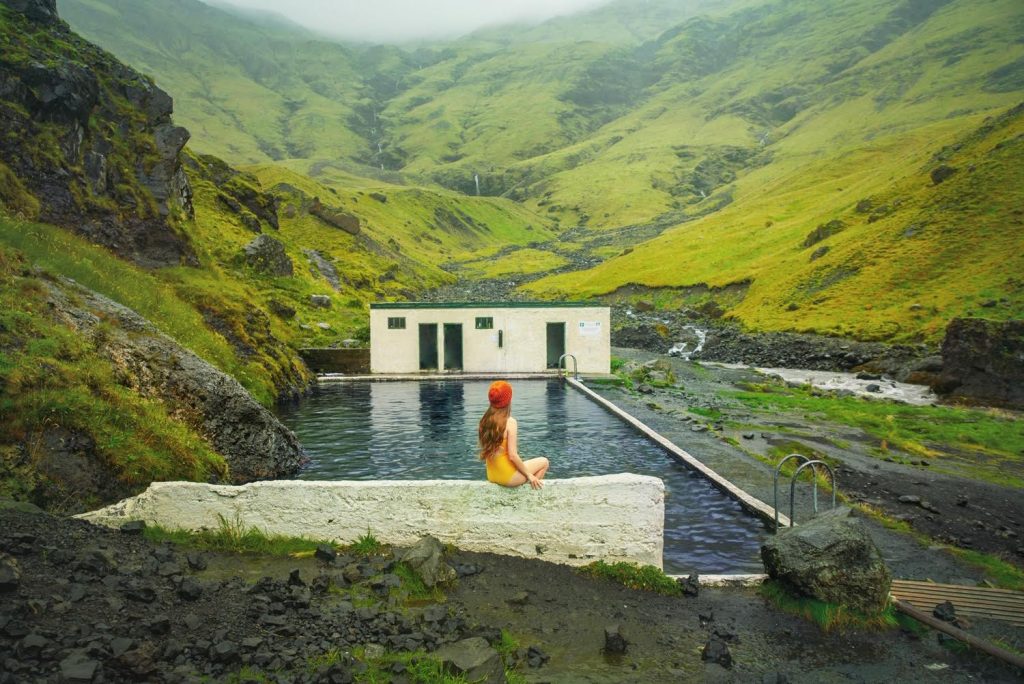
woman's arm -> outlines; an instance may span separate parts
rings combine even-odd
[[[523,475],[532,488],[537,489],[541,488],[541,484],[539,478],[528,470],[518,453],[518,445],[517,441],[518,425],[516,419],[509,417],[507,425],[507,452],[509,459],[517,470]]]

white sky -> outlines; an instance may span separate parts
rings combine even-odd
[[[536,22],[607,3],[611,0],[220,0],[241,7],[273,11],[316,31],[354,40],[376,42],[396,42],[425,38],[445,38],[459,36],[485,26],[523,21]]]

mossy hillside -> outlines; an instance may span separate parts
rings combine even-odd
[[[419,187],[398,186],[384,183],[368,184],[335,183],[327,179],[322,183],[291,173],[277,165],[264,165],[250,168],[264,187],[272,191],[284,184],[298,188],[307,195],[318,196],[325,202],[359,218],[363,233],[378,244],[390,246],[396,252],[389,257],[413,260],[419,269],[441,275],[438,266],[448,261],[467,258],[479,251],[495,246],[520,245],[549,240],[554,236],[549,219],[509,200],[491,197],[469,197],[455,192]]]
[[[139,231],[157,235],[151,242],[179,243],[179,224],[185,212],[174,197],[162,204],[152,193],[162,182],[150,177],[158,164],[164,163],[154,133],[163,122],[162,96],[149,79],[117,62],[111,55],[68,30],[62,23],[44,24],[32,21],[6,7],[0,7],[0,66],[11,78],[9,93],[0,106],[4,135],[0,142],[0,153],[4,158],[0,172],[0,201],[10,213],[30,219],[39,218],[97,236],[129,257],[146,260],[153,256],[127,242],[137,242]],[[166,245],[157,260],[188,257],[187,245]]]
[[[272,315],[269,329],[273,337],[297,346],[316,346],[337,343],[346,338],[366,339],[367,305],[372,301],[413,298],[416,292],[453,281],[453,277],[439,266],[451,260],[472,258],[478,250],[494,244],[520,245],[552,238],[546,220],[510,201],[493,198],[469,198],[454,193],[379,184],[358,188],[327,186],[277,165],[257,165],[231,179],[255,192],[278,198],[279,229],[263,224],[262,231],[282,243],[295,268],[292,277],[273,276],[255,271],[241,258],[244,247],[256,236],[239,216],[218,199],[220,191],[199,160],[190,174],[195,191],[196,219],[190,235],[206,271],[183,268],[166,271],[184,297],[198,305],[238,310],[230,319],[238,321],[250,301],[267,310],[282,304],[296,311],[295,319]],[[360,231],[356,236],[327,223],[308,211],[315,197],[325,206],[358,219]],[[339,282],[337,291],[309,257],[313,249],[336,270]],[[311,295],[326,295],[332,300],[329,309],[313,305]],[[247,346],[261,349],[257,340]]]
[[[633,283],[655,288],[706,285],[719,288],[733,283],[752,282],[745,297],[729,314],[753,328],[815,331],[871,339],[938,340],[951,317],[981,313],[999,319],[1019,317],[1024,309],[1024,294],[1014,274],[1020,271],[1022,228],[1019,206],[1022,184],[1020,133],[1024,128],[1020,111],[993,118],[1000,125],[988,127],[982,117],[974,117],[977,133],[965,135],[956,123],[941,122],[910,135],[873,141],[873,145],[835,160],[820,160],[811,168],[793,163],[791,172],[773,178],[768,168],[752,173],[737,185],[737,202],[720,212],[674,230],[588,272],[564,274],[530,285],[531,290],[551,296],[564,291],[594,296]],[[815,228],[838,219],[846,229],[808,248],[803,245]],[[929,172],[940,164],[951,164],[962,171],[937,186]],[[998,300],[998,306],[982,309],[980,304]]]
[[[366,140],[346,125],[360,99],[359,76],[350,52],[342,46],[276,27],[261,27],[195,0],[167,3],[139,3],[128,0],[61,0],[58,5],[61,16],[85,37],[106,47],[121,59],[150,74],[175,98],[177,122],[192,131],[194,149],[240,163],[252,163],[278,159],[313,156],[315,150],[330,150],[333,156],[357,157],[367,146]]]
[[[58,510],[82,510],[113,498],[135,494],[152,481],[180,479],[202,480],[227,477],[227,467],[222,457],[186,425],[171,417],[161,402],[140,396],[118,383],[113,368],[96,348],[100,341],[89,342],[51,317],[43,273],[30,268],[24,254],[0,245],[0,494]],[[76,444],[84,453],[73,456],[87,463],[72,467],[54,454],[53,442]]]

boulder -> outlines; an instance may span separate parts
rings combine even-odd
[[[443,561],[443,546],[439,540],[429,535],[423,537],[415,544],[402,554],[399,560],[410,566],[420,577],[428,588],[451,581],[456,577],[455,571]]]
[[[942,346],[942,375],[931,387],[947,399],[1002,406],[1020,409],[1024,408],[1024,320],[994,321],[975,318],[954,319],[949,325]]]
[[[313,306],[321,308],[331,308],[331,298],[327,295],[310,295],[310,301]]]
[[[361,229],[360,220],[355,216],[340,210],[323,205],[319,198],[314,198],[309,209],[309,213],[319,218],[329,225],[340,229],[352,235],[358,235]]]
[[[862,522],[850,516],[850,508],[842,507],[822,514],[805,524],[782,530],[762,546],[761,553],[766,571],[770,576],[795,592],[824,602],[843,605],[871,614],[881,611],[887,602],[891,581],[890,573]]]
[[[283,243],[267,235],[259,235],[243,248],[245,262],[257,271],[276,276],[293,276],[293,265],[285,250]]]
[[[232,483],[292,475],[304,461],[305,455],[296,437],[268,410],[257,402],[239,382],[184,348],[134,311],[63,277],[56,282],[47,282],[47,298],[52,316],[84,337],[99,340],[98,347],[111,364],[120,382],[144,396],[160,398],[173,415],[179,416],[203,436],[227,461]],[[109,328],[100,324],[104,321],[110,323]]]
[[[466,681],[484,684],[503,684],[506,680],[503,663],[497,651],[488,645],[487,641],[481,637],[471,637],[440,648],[432,656],[440,661],[445,671],[458,676],[461,675]]]

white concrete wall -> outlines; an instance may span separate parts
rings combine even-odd
[[[443,366],[443,329],[445,322],[462,324],[463,348],[463,371],[489,373],[542,372],[546,370],[547,322],[563,322],[566,327],[565,352],[576,355],[580,373],[610,373],[610,309],[606,307],[528,307],[482,308],[448,308],[370,309],[371,369],[373,373],[419,373],[419,324],[434,323],[438,324],[439,365]],[[494,329],[477,330],[474,325],[477,317],[493,317]],[[405,317],[406,329],[388,329],[388,317]],[[498,330],[503,332],[503,346],[498,348]]]
[[[571,565],[583,565],[597,560],[634,562],[662,567],[664,512],[664,484],[658,478],[628,474],[545,481],[539,492],[526,487],[507,489],[487,482],[451,480],[417,481],[270,481],[231,486],[184,482],[154,483],[143,493],[109,507],[77,516],[95,523],[116,527],[129,520],[141,520],[173,529],[197,530],[218,527],[219,516],[265,532],[350,543],[368,531],[385,544],[410,545],[427,533],[465,550],[536,558]]]

